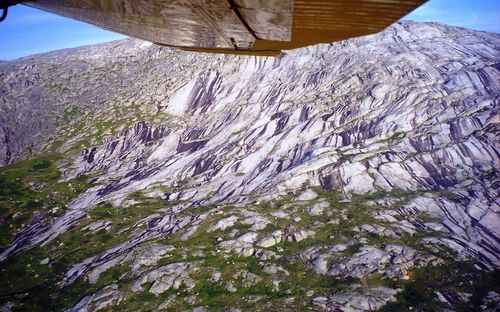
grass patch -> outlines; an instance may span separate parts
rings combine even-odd
[[[486,295],[488,291],[500,292],[500,286],[497,281],[500,280],[500,271],[486,272],[475,269],[471,263],[465,262],[457,262],[449,261],[444,265],[434,266],[429,266],[413,270],[410,274],[410,280],[394,282],[393,287],[399,287],[404,290],[397,295],[397,302],[386,305],[381,311],[405,311],[411,309],[415,311],[437,311],[444,307],[451,308],[456,311],[481,311],[482,300]],[[438,301],[435,293],[436,291],[453,292],[463,292],[473,294],[469,302],[460,302],[449,306]]]
[[[16,233],[27,225],[31,219],[35,211],[42,213],[45,217],[45,222],[50,222],[51,219],[57,217],[66,209],[66,205],[74,198],[81,194],[90,187],[86,176],[81,176],[68,182],[59,182],[61,174],[55,164],[60,158],[59,154],[45,157],[22,161],[17,163],[0,168],[0,246],[4,246],[11,241]]]

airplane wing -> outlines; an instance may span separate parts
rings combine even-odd
[[[23,1],[15,0],[15,2],[38,8],[95,25],[102,28],[139,38],[158,44],[196,51],[260,55],[278,55],[282,51],[322,43],[327,43],[379,32],[426,1],[424,0],[43,0]]]

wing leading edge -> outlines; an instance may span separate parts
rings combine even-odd
[[[244,0],[35,0],[31,1],[15,1],[21,3],[92,24],[103,28],[163,45],[195,51],[260,55],[277,55],[282,51],[322,43],[327,43],[379,32],[426,1],[423,0]]]

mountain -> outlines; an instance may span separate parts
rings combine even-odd
[[[424,311],[494,311],[500,307],[499,275],[500,253],[498,108],[500,91],[500,35],[429,23],[401,22],[376,35],[286,52],[278,58],[251,57],[194,53],[160,47],[132,39],[45,54],[0,64],[0,220],[1,240],[0,302],[2,309],[92,311],[105,308],[115,311],[158,310],[260,310],[397,311],[405,310]]]

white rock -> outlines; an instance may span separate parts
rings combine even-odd
[[[302,201],[307,201],[316,199],[318,196],[318,194],[312,190],[310,189],[308,189],[302,193],[297,199],[297,200]]]
[[[257,246],[264,248],[268,248],[273,246],[281,242],[283,238],[283,232],[280,230],[276,230],[278,231],[274,231],[271,236],[264,237],[264,238],[257,243]]]
[[[328,203],[326,202],[321,202],[312,206],[307,209],[308,213],[313,216],[317,216],[322,215],[325,209],[329,207]]]
[[[230,216],[230,217],[220,220],[214,225],[207,229],[208,232],[213,232],[217,230],[221,230],[223,231],[233,226],[238,221],[238,217],[234,216]]]
[[[108,220],[102,220],[100,221],[96,221],[86,226],[82,229],[84,231],[97,232],[103,229],[107,231],[111,230],[112,222]]]
[[[210,280],[210,282],[215,283],[215,282],[219,282],[222,276],[222,273],[217,271],[213,273],[212,274]]]
[[[279,210],[271,212],[271,216],[273,216],[277,218],[288,219],[290,218],[290,214],[285,212],[281,210]]]
[[[227,284],[226,282],[225,289],[228,291],[232,293],[236,292],[237,290],[234,286],[232,282],[228,282]]]
[[[78,302],[75,306],[68,310],[65,311],[70,312],[88,312],[92,307],[92,311],[96,311],[104,308],[112,306],[117,305],[122,301],[122,295],[117,284],[113,284],[105,287],[100,290],[94,294],[85,297]]]

